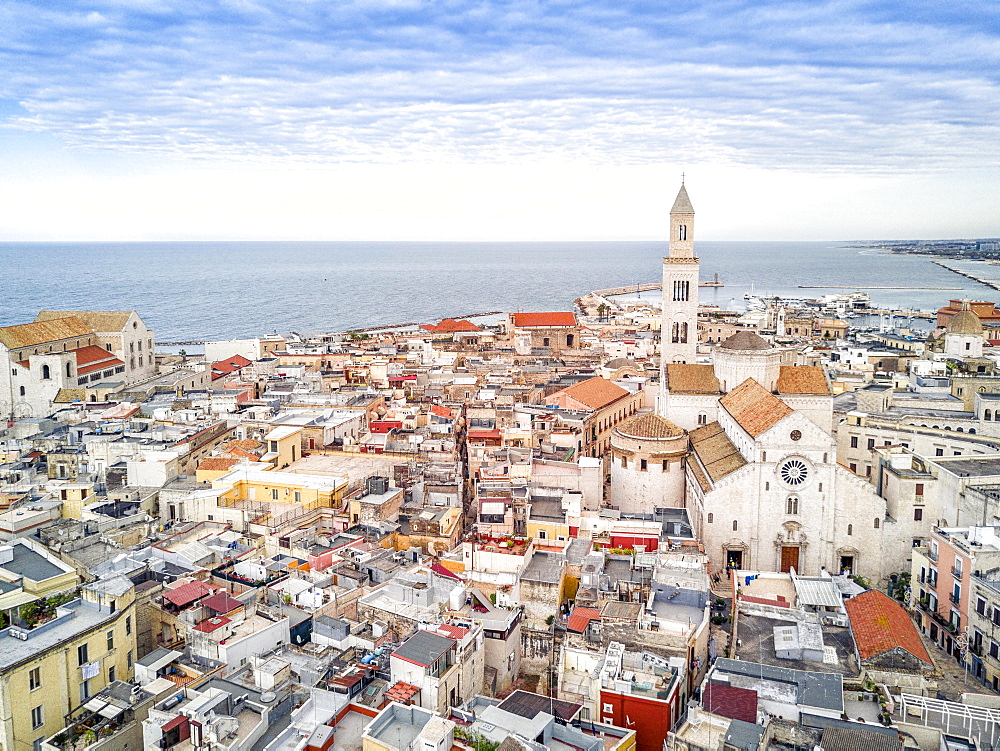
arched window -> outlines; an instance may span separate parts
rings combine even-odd
[[[697,425],[707,425],[707,414],[703,412],[698,414],[697,421]]]
[[[969,432],[973,434],[977,433],[976,432],[976,429],[974,428],[970,428]]]
[[[20,386],[19,391],[20,396],[25,396],[26,391],[24,386]]]
[[[688,322],[684,322],[680,324],[680,343],[687,343],[688,339]]]
[[[738,531],[738,522],[739,521],[735,520],[733,522],[732,528],[734,532],[737,531]]]
[[[874,528],[879,530],[880,526],[880,519],[876,517],[874,520]]]
[[[799,511],[799,499],[794,496],[789,496],[786,501],[786,514],[791,515],[798,515]]]
[[[848,536],[852,536],[853,532],[853,526],[852,524],[848,524],[847,529],[847,534]]]
[[[769,481],[766,481],[765,484],[764,490],[767,491],[769,491]]]
[[[985,410],[984,419],[987,421],[991,421],[991,412],[990,408]]]
[[[686,241],[687,229],[686,225],[678,225],[678,241]]]
[[[65,363],[65,370],[67,378],[72,376],[71,366],[72,367],[70,362]]]
[[[958,427],[957,429],[956,427],[957,432],[964,432],[964,429],[962,427]]]
[[[51,378],[50,369],[50,365],[43,365],[42,372],[42,379],[47,380]]]
[[[707,523],[711,524],[714,523],[714,514],[712,513],[708,513],[707,518]]]

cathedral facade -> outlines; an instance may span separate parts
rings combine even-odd
[[[694,252],[694,209],[683,184],[671,209],[669,254],[663,261],[663,294],[661,340],[661,381],[656,419],[622,425],[612,440],[612,500],[624,510],[648,513],[658,507],[686,507],[694,532],[703,543],[715,572],[729,567],[765,571],[792,571],[806,575],[849,571],[877,581],[905,567],[907,551],[885,541],[894,539],[885,502],[868,482],[837,463],[832,421],[832,392],[822,367],[782,365],[782,351],[755,333],[743,330],[728,338],[699,363],[697,351],[698,260]]]

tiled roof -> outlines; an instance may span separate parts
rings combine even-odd
[[[165,591],[162,597],[175,605],[181,606],[192,603],[205,596],[213,592],[214,588],[202,581],[195,580]]]
[[[874,729],[862,728],[827,727],[823,731],[820,747],[826,751],[902,751],[904,746],[896,732],[886,733]],[[885,730],[894,730],[892,727]]]
[[[245,451],[250,451],[259,450],[265,446],[262,442],[252,439],[238,439],[225,442],[220,448],[224,451],[230,451],[234,449],[241,449]]]
[[[389,688],[384,694],[384,698],[390,701],[395,701],[406,705],[410,701],[420,692],[420,688],[411,684],[401,681],[399,681]]]
[[[224,591],[220,591],[213,595],[204,599],[199,605],[210,609],[216,613],[221,614],[225,614],[244,606],[244,603],[234,598],[230,597],[228,593]]]
[[[565,395],[589,407],[593,410],[598,410],[629,394],[629,391],[601,377],[593,377],[555,393]]]
[[[652,413],[646,413],[632,417],[618,426],[616,430],[623,435],[636,438],[649,439],[665,439],[683,436],[685,431],[666,418]]]
[[[576,321],[575,314],[571,312],[545,312],[541,313],[515,313],[511,314],[513,326],[517,328],[547,327],[560,326],[558,327],[576,326]]]
[[[481,331],[481,328],[465,319],[459,320],[451,318],[446,318],[436,325],[432,324],[422,325],[421,328],[431,332],[439,333],[456,332],[472,332]]]
[[[566,627],[568,631],[575,633],[584,633],[592,620],[601,620],[601,610],[597,608],[592,608],[575,606],[572,611],[567,621]]]
[[[706,688],[703,698],[703,705],[706,710],[718,715],[751,723],[757,723],[757,714],[758,696],[755,690],[720,684],[710,683]]]
[[[754,332],[747,330],[742,330],[729,337],[720,344],[720,348],[734,350],[746,351],[751,350],[767,350],[772,349],[772,345]]]
[[[92,335],[93,331],[77,318],[71,317],[61,318],[0,328],[0,342],[10,349],[17,349],[65,339]]]
[[[777,386],[777,392],[784,394],[829,394],[830,390],[822,367],[816,366],[781,366]]]
[[[82,388],[61,388],[57,393],[53,401],[55,403],[71,403],[75,401],[84,401],[86,398],[86,389]]]
[[[102,347],[95,345],[89,345],[74,350],[75,359],[78,367],[95,362],[102,361],[115,357],[111,352]]]
[[[929,665],[934,665],[913,623],[900,605],[886,595],[876,590],[870,590],[846,601],[845,606],[849,616],[852,633],[860,655],[863,660],[872,658],[898,647],[906,651]]]
[[[701,364],[667,364],[666,368],[667,386],[668,390],[673,393],[718,394],[721,390],[719,382],[714,373],[713,366]]]
[[[672,206],[670,213],[694,214],[694,210],[683,182]]]
[[[697,455],[701,463],[714,483],[748,463],[728,437],[717,421],[707,425],[699,427],[690,434],[690,441],[692,449]],[[700,483],[704,490],[708,489],[704,483]],[[692,467],[698,467],[694,463]]]
[[[447,407],[440,405],[431,405],[430,412],[435,415],[440,417],[451,418],[454,416],[454,411]]]
[[[756,437],[775,425],[779,421],[794,411],[753,379],[748,379],[724,396],[719,402],[740,426],[752,436]]]
[[[198,470],[213,471],[227,471],[240,462],[240,458],[236,457],[206,457],[200,461],[197,467]]]
[[[124,329],[133,311],[62,311],[42,310],[36,317],[36,322],[69,317],[76,317],[95,332],[104,333],[119,332]]]

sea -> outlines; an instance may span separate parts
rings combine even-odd
[[[666,242],[284,242],[0,243],[0,326],[31,322],[40,309],[137,310],[162,343],[250,337],[276,332],[328,332],[354,328],[428,322],[495,311],[570,310],[574,299],[593,290],[659,281]],[[718,276],[724,287],[700,289],[700,301],[733,310],[743,310],[747,293],[799,298],[869,289],[874,304],[883,308],[933,310],[956,298],[1000,301],[999,291],[944,269],[923,256],[895,254],[846,242],[774,242],[698,241],[702,281]],[[872,287],[920,287],[924,289],[876,289]],[[640,293],[640,297],[658,297],[659,291]]]

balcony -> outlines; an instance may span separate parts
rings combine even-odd
[[[927,548],[925,555],[930,560],[934,562],[938,562],[939,555],[938,551],[937,551],[932,548]]]
[[[951,575],[956,579],[962,579],[963,573],[962,569],[953,566],[951,569]]]
[[[951,593],[949,596],[949,601],[956,605],[960,605],[961,603],[960,599],[960,595],[956,595],[955,593]]]

